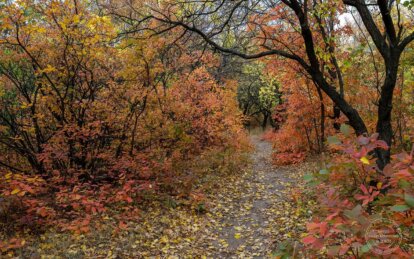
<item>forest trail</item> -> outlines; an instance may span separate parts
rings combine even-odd
[[[299,230],[303,229],[304,224],[299,221],[295,204],[292,200],[292,189],[297,187],[302,177],[291,167],[277,167],[272,164],[272,147],[270,143],[261,139],[261,134],[255,134],[250,137],[255,149],[251,154],[251,164],[230,187],[229,193],[223,196],[219,193],[215,214],[222,215],[220,223],[222,227],[218,229],[218,236],[221,243],[217,253],[213,254],[214,257],[256,257],[260,258],[270,256],[277,243],[295,236]]]
[[[118,248],[118,255],[147,258],[147,257],[174,258],[269,258],[279,242],[289,239],[298,240],[305,229],[308,213],[297,206],[293,199],[293,190],[303,186],[303,176],[309,165],[305,164],[280,167],[272,165],[272,144],[262,139],[262,133],[250,134],[251,142],[254,148],[250,154],[251,162],[248,167],[225,177],[219,177],[214,180],[215,187],[212,192],[207,194],[206,214],[197,214],[179,206],[174,209],[165,209],[164,205],[150,209],[141,218],[147,221],[134,227],[133,232],[111,242],[113,247],[130,247],[121,252]]]

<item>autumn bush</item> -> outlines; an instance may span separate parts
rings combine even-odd
[[[324,255],[329,257],[364,258],[375,258],[379,257],[394,258],[412,258],[413,254],[414,209],[413,166],[413,152],[393,155],[391,163],[381,172],[377,167],[373,153],[376,148],[388,148],[384,142],[377,139],[378,135],[366,136],[360,136],[355,140],[351,137],[349,128],[343,125],[341,129],[343,133],[341,138],[331,136],[328,140],[335,152],[340,152],[318,172],[304,176],[312,189],[318,191],[313,193],[318,203],[318,211],[311,222],[307,226],[308,233],[302,240],[310,257],[318,257]],[[381,234],[388,235],[389,239],[381,239]]]
[[[329,102],[321,102],[318,97],[318,93],[309,87],[309,82],[298,77],[295,81],[290,81],[286,79],[281,80],[282,90],[282,102],[274,107],[272,115],[276,125],[265,133],[264,138],[272,143],[274,148],[273,159],[274,163],[278,165],[286,165],[299,163],[304,161],[307,156],[314,154],[323,152],[325,149],[325,134],[334,133],[335,130],[325,113],[333,113]],[[321,108],[324,114],[321,117]]]
[[[205,169],[219,172],[234,171],[243,165],[242,154],[248,147],[235,97],[237,84],[233,81],[219,81],[211,73],[219,63],[214,54],[184,49],[178,57],[165,37],[155,37],[147,41],[120,37],[116,43],[116,25],[111,18],[92,12],[91,3],[66,1],[33,1],[29,0],[1,7],[0,24],[7,33],[2,34],[0,49],[0,171],[0,217],[5,233],[12,234],[12,229],[25,228],[40,231],[39,226],[52,226],[81,233],[99,225],[95,218],[116,208],[119,220],[135,219],[139,215],[137,211],[146,193],[189,196],[204,174],[196,165],[200,158],[210,161],[220,160]],[[9,249],[18,246],[20,241],[11,239]],[[7,250],[7,245],[1,242],[0,249]],[[175,59],[177,62],[165,63],[165,59]]]

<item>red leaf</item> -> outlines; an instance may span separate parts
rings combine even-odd
[[[327,232],[328,228],[328,223],[326,222],[321,222],[320,225],[320,234],[321,236],[325,236]]]
[[[127,224],[125,222],[121,221],[120,220],[118,227],[123,230],[127,229]]]
[[[46,217],[48,215],[47,211],[45,207],[42,207],[37,210],[37,214],[38,214],[43,217]]]
[[[133,200],[130,196],[126,196],[126,200],[128,203],[132,203],[133,201]]]
[[[362,184],[360,186],[361,190],[365,193],[363,194],[369,194],[369,193],[366,187]]]
[[[318,238],[313,237],[315,236],[310,235],[302,239],[303,243],[306,245],[308,245],[313,243],[318,240],[316,239]]]
[[[346,244],[341,246],[339,251],[339,255],[343,255],[349,250],[350,246]]]

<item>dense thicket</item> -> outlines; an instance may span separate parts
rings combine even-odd
[[[120,35],[122,25],[114,23],[110,16],[101,15],[96,5],[87,1],[32,1],[6,2],[1,8],[0,85],[0,190],[2,198],[0,202],[0,215],[5,218],[5,229],[36,223],[57,223],[65,228],[87,231],[91,217],[118,203],[134,204],[140,201],[144,192],[165,192],[172,195],[188,196],[193,190],[193,184],[206,172],[219,168],[222,172],[231,167],[237,168],[241,151],[247,147],[235,96],[236,82],[213,76],[219,65],[218,57],[200,48],[188,48],[174,44],[175,34],[143,40]],[[12,211],[27,210],[25,217]],[[7,224],[18,218],[18,224]]]

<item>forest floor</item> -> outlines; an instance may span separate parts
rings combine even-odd
[[[39,240],[25,248],[21,255],[33,258],[39,257],[46,258],[146,258],[150,257],[159,258],[257,258],[270,257],[279,242],[289,239],[293,241],[300,239],[305,227],[306,222],[312,214],[307,203],[297,199],[294,190],[303,189],[303,176],[314,163],[305,163],[298,165],[282,167],[274,167],[271,160],[272,148],[271,144],[261,139],[260,135],[251,135],[251,141],[255,148],[251,155],[251,164],[245,169],[225,177],[218,177],[209,180],[214,182],[214,186],[207,195],[206,213],[199,213],[185,206],[167,207],[162,201],[154,202],[148,210],[143,211],[138,223],[130,222],[126,230],[114,231],[111,219],[107,219],[107,224],[98,231],[87,234],[74,236],[62,233],[45,233]]]

